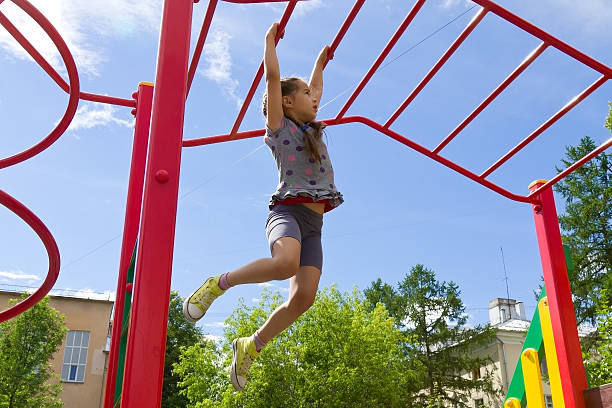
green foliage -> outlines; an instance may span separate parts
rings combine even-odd
[[[599,304],[597,309],[598,315],[596,337],[597,337],[596,346],[587,352],[583,353],[585,363],[585,367],[589,376],[591,388],[605,384],[612,383],[612,308],[608,300],[609,296],[605,288],[602,292],[602,300]]]
[[[474,368],[484,367],[492,361],[488,358],[481,358],[473,355],[474,349],[490,344],[495,338],[496,330],[488,326],[466,327],[467,317],[458,286],[452,282],[440,282],[436,280],[434,272],[420,264],[413,267],[395,289],[387,284],[381,285],[380,280],[374,282],[365,292],[372,305],[392,303],[388,306],[402,331],[402,347],[412,365],[424,368],[423,390],[414,401],[415,406],[423,407],[448,405],[462,407],[467,407],[472,393],[482,391],[494,398],[499,397],[500,390],[494,389],[492,372],[486,372],[478,379],[473,379],[470,375]]]
[[[417,388],[417,371],[408,369],[406,359],[398,347],[401,336],[382,304],[368,311],[362,296],[355,290],[351,293],[340,293],[334,286],[320,292],[313,306],[288,329],[268,344],[252,367],[247,387],[240,393],[235,392],[229,382],[229,367],[231,363],[230,343],[238,336],[250,336],[283,300],[280,294],[263,291],[259,305],[248,307],[242,302],[228,319],[223,344],[201,343],[183,350],[180,362],[175,365],[175,372],[183,379],[180,384],[190,401],[189,408],[228,407],[405,407]]]
[[[559,221],[563,234],[563,241],[572,248],[572,256],[575,268],[574,275],[570,281],[578,324],[586,322],[595,323],[597,316],[597,309],[602,296],[601,291],[605,288],[612,289],[612,155],[604,152],[568,176],[554,187],[565,199],[565,214],[559,216]],[[589,136],[582,138],[579,145],[566,147],[566,158],[562,160],[564,169],[598,147]],[[608,126],[612,126],[612,111],[608,121]],[[606,302],[610,303],[610,295],[612,291],[608,291]]]
[[[48,305],[48,299],[45,298],[25,312],[10,320],[0,323],[0,408],[51,408],[62,407],[63,403],[58,397],[62,389],[58,376],[53,374],[51,362],[53,355],[61,345],[66,334],[63,315]],[[13,305],[24,299],[29,295],[24,293],[20,300],[11,300],[8,305]]]
[[[179,394],[179,389],[177,385],[179,377],[172,372],[172,367],[179,361],[181,349],[200,342],[204,338],[201,329],[185,319],[182,310],[183,300],[176,291],[171,291],[170,297],[164,367],[164,375],[162,393],[161,408],[173,408],[186,407],[188,402],[187,397]]]

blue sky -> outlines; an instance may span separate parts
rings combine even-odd
[[[536,304],[532,293],[540,281],[541,267],[530,206],[509,200],[361,125],[328,127],[328,145],[336,172],[336,183],[347,201],[325,217],[323,286],[337,284],[341,290],[362,289],[378,278],[396,284],[415,263],[422,263],[436,271],[439,280],[453,280],[460,286],[471,324],[486,322],[488,300],[506,295],[500,246],[504,252],[511,297],[524,302],[530,317]],[[70,130],[45,152],[26,162],[0,171],[0,188],[26,204],[46,223],[59,244],[63,267],[55,288],[81,294],[114,296],[131,151],[132,119],[129,109],[82,102]],[[268,199],[277,182],[275,163],[259,138],[183,150],[172,286],[185,297],[209,275],[221,273],[268,254],[264,230]],[[83,91],[129,98],[140,81],[154,81],[161,0],[137,3],[122,1],[33,1],[65,37],[76,59]],[[391,128],[429,148],[434,147],[538,45],[540,41],[493,15],[488,15],[437,76]],[[264,34],[271,23],[280,19],[285,4],[245,6],[221,2],[187,103],[184,133],[185,139],[228,133],[262,57]],[[600,76],[596,72],[551,48],[442,152],[446,156],[479,174]],[[31,146],[48,133],[63,114],[68,98],[4,31],[0,29],[0,157],[8,156]],[[414,3],[397,0],[368,0],[325,71],[325,87],[319,119],[334,117],[349,94],[334,98],[358,83]],[[516,193],[524,194],[532,180],[552,177],[567,145],[588,134],[600,143],[611,136],[603,126],[612,85],[606,83],[489,179]],[[612,65],[612,11],[604,0],[545,0],[537,2],[501,0],[500,4],[605,64]],[[477,11],[478,7],[378,72],[348,112],[384,122],[431,67]],[[299,5],[277,49],[283,75],[308,75],[318,51],[332,40],[354,2],[313,0]],[[47,259],[43,246],[23,222],[7,210],[0,207],[0,289],[38,287],[46,275]],[[456,0],[429,0],[389,57],[394,58],[474,4]],[[212,337],[221,335],[223,322],[242,296],[248,304],[255,303],[264,287],[287,294],[288,282],[238,287],[219,299],[201,324]],[[48,40],[7,0],[0,7],[61,73],[66,72]],[[240,129],[261,129],[260,87]],[[196,38],[208,2],[195,4],[192,43]]]

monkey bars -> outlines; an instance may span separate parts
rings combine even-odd
[[[612,69],[588,56],[489,0],[472,0],[482,7],[398,108],[381,124],[365,116],[347,114],[352,105],[420,11],[427,0],[416,0],[409,12],[337,114],[323,121],[328,125],[359,123],[388,136],[507,198],[532,205],[539,243],[563,390],[566,405],[583,408],[582,392],[586,386],[569,287],[552,193],[550,187],[612,145],[612,138],[549,181],[539,181],[533,184],[528,195],[514,193],[490,181],[488,177],[568,112],[612,77]],[[125,295],[133,289],[125,283],[129,256],[138,237],[134,299],[131,315],[121,402],[125,406],[155,407],[160,404],[178,188],[181,148],[261,136],[265,129],[240,131],[241,124],[263,75],[263,61],[259,66],[232,128],[225,134],[183,141],[182,133],[185,104],[210,27],[219,1],[242,4],[279,2],[288,3],[280,20],[276,43],[280,40],[298,2],[308,0],[210,0],[191,61],[189,55],[193,0],[164,0],[155,86],[141,82],[132,100],[80,92],[77,68],[68,48],[52,25],[26,0],[11,0],[38,23],[56,45],[66,66],[68,82],[64,80],[36,49],[0,11],[0,23],[23,47],[61,89],[70,95],[66,112],[54,130],[38,144],[18,154],[0,160],[0,169],[19,163],[41,152],[55,142],[67,128],[74,116],[80,99],[129,107],[136,116],[136,125],[115,311],[115,316],[123,316]],[[492,92],[431,151],[390,128],[490,12],[542,41]],[[479,175],[440,155],[442,151],[550,46],[600,73],[599,78],[544,122],[516,146],[493,163]],[[43,286],[26,301],[0,314],[0,321],[21,312],[44,296],[55,281],[59,268],[59,254],[50,233],[29,211],[1,191],[0,203],[16,212],[38,232],[49,252],[50,270]],[[115,317],[104,408],[112,407],[117,368],[118,339],[122,330],[120,318]],[[356,0],[331,43],[327,63],[332,57],[366,1]]]

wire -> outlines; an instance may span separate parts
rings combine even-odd
[[[373,75],[375,75],[383,69],[392,63],[396,61],[432,37],[436,34],[456,21],[465,15],[478,5],[474,5],[468,9],[455,17],[445,24],[441,26],[425,37],[407,49],[391,60],[381,66]],[[351,85],[340,93],[327,102],[318,109],[320,110],[336,100],[340,97],[345,94],[350,90],[356,87],[361,81],[361,79]]]

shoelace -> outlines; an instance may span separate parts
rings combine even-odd
[[[208,308],[214,300],[216,298],[208,291],[204,291],[204,293],[197,293],[194,300],[205,308]]]
[[[248,352],[245,352],[245,354],[244,359],[240,362],[238,371],[238,375],[240,375],[244,377],[246,377],[251,366],[254,360]]]

